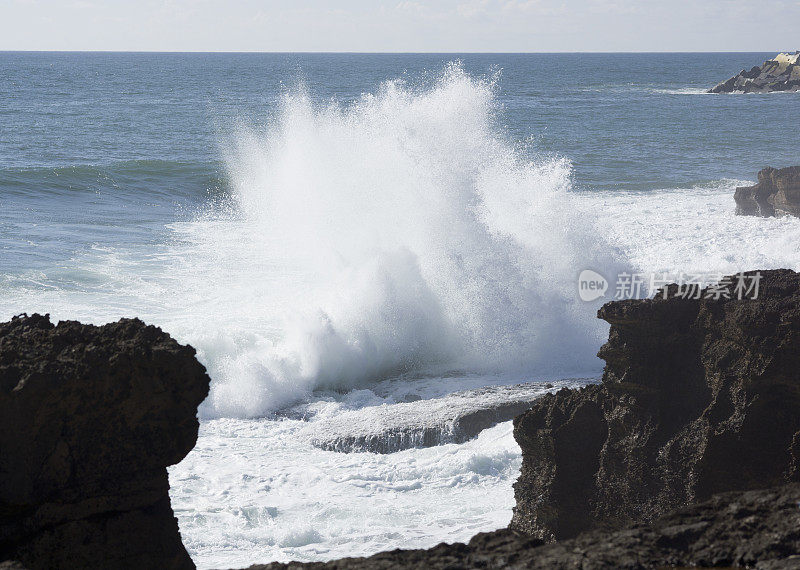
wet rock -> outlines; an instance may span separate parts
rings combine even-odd
[[[530,408],[537,399],[553,388],[553,384],[530,383],[508,386],[494,386],[454,393],[438,398],[367,407],[341,412],[330,418],[315,420],[306,431],[306,436],[314,446],[328,451],[390,453],[412,448],[430,447],[450,443],[462,443],[475,437],[482,431],[502,422],[509,421]],[[566,382],[571,385],[584,384],[587,380],[576,379]]]
[[[726,279],[721,287],[705,289],[700,299],[678,297],[678,286],[669,286],[666,297],[606,303],[597,314],[611,324],[608,341],[598,355],[607,362],[601,384],[578,390],[565,390],[546,396],[515,420],[515,436],[523,452],[522,472],[515,486],[517,503],[510,527],[545,541],[561,540],[595,528],[620,529],[631,524],[648,523],[677,508],[708,499],[714,493],[762,488],[800,480],[798,465],[800,435],[800,274],[787,270],[761,271],[757,290],[737,299],[738,278]],[[756,272],[746,275],[748,289],[755,284]]]
[[[734,198],[737,206],[737,214],[743,215],[768,216],[774,216],[787,215],[800,216],[800,165],[781,169],[765,168],[758,173],[758,183],[750,187],[740,187],[735,190]]]
[[[163,331],[133,318],[99,327],[68,321],[54,326],[45,315],[22,316],[0,325],[0,561],[13,560],[27,568],[194,568],[182,544],[168,496],[167,466],[178,462],[193,448],[198,434],[197,407],[208,393],[209,379],[191,347],[180,345]]]
[[[761,66],[756,66],[749,70],[743,70],[735,76],[717,85],[707,92],[712,93],[765,93],[779,91],[800,91],[800,52],[794,53],[780,53],[775,58],[768,60]]]

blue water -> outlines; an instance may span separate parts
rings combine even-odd
[[[374,90],[386,79],[404,78],[413,84],[424,84],[450,61],[461,60],[468,73],[487,77],[498,73],[496,120],[509,137],[543,152],[568,157],[573,165],[577,189],[651,189],[683,187],[724,178],[753,179],[759,168],[800,163],[795,114],[798,95],[706,96],[696,94],[746,67],[767,59],[771,54],[437,54],[433,55],[21,53],[0,53],[0,270],[5,272],[48,266],[93,243],[145,240],[192,205],[227,190],[219,149],[237,123],[264,124],[274,115],[279,95],[302,84],[316,101],[336,100],[345,105]]]
[[[356,414],[355,431],[389,416],[414,424],[438,425],[428,401],[466,387],[599,375],[603,363],[594,357],[608,330],[595,316],[599,304],[578,300],[575,277],[586,268],[611,276],[621,271],[733,273],[756,268],[800,267],[800,220],[736,217],[731,193],[763,167],[800,164],[796,111],[800,93],[765,95],[706,95],[705,89],[775,54],[495,54],[477,55],[0,53],[0,320],[35,311],[96,324],[136,315],[194,346],[212,378],[211,394],[202,407],[199,445],[170,475],[172,501],[186,546],[200,567],[237,567],[274,560],[316,560],[459,540],[508,524],[520,458],[508,424],[498,425],[473,441],[387,455],[348,456],[313,448],[311,435],[325,431],[341,413]]]
[[[491,75],[499,71],[498,94],[504,111],[498,119],[513,137],[523,140],[533,136],[539,149],[569,156],[576,166],[576,178],[587,188],[615,186],[660,187],[666,182],[683,184],[725,176],[746,177],[768,162],[787,163],[797,159],[797,148],[775,134],[790,134],[795,96],[710,97],[690,98],[675,91],[706,89],[746,67],[758,64],[775,54],[446,54],[424,55],[364,54],[140,54],[96,53],[1,53],[0,58],[0,126],[0,166],[21,168],[111,164],[128,161],[160,161],[207,165],[218,161],[219,136],[238,120],[265,120],[273,111],[279,93],[303,83],[319,101],[333,98],[346,103],[375,90],[383,80],[400,77],[419,83],[452,60],[461,60],[470,74]],[[153,164],[141,171],[159,172]]]
[[[456,123],[483,116],[489,124],[469,136],[482,140],[477,152],[484,154],[498,140],[519,160],[569,162],[568,180],[555,174],[546,185],[549,190],[567,182],[574,193],[681,191],[730,185],[732,180],[753,180],[759,168],[800,163],[796,114],[798,94],[711,96],[704,90],[741,69],[766,60],[768,54],[195,54],[93,53],[0,53],[0,273],[9,298],[4,316],[26,310],[59,310],[62,300],[45,300],[34,291],[83,293],[79,310],[65,310],[64,314],[97,320],[144,310],[148,299],[109,300],[108,290],[130,286],[133,278],[161,281],[158,299],[173,286],[176,252],[161,251],[187,239],[175,227],[215,212],[247,211],[253,198],[241,187],[250,162],[263,162],[259,168],[312,170],[325,177],[326,161],[339,161],[355,180],[341,179],[341,187],[321,189],[307,199],[321,208],[327,198],[386,168],[379,154],[358,165],[334,153],[350,127],[321,120],[309,132],[280,113],[286,97],[318,114],[330,106],[352,114],[354,137],[373,136],[358,129],[370,121],[357,110],[369,97],[381,98],[388,81],[400,79],[405,93],[418,97],[387,113],[413,113],[456,61],[462,75],[489,88],[491,99],[483,102],[480,87],[439,89],[454,123],[435,126],[427,119],[410,115],[396,126],[406,145],[431,145],[431,137],[441,138],[425,152],[441,153],[440,164],[419,164],[385,184],[403,193],[403,176],[470,178],[472,166],[459,163]],[[300,158],[314,164],[296,165],[291,153],[270,160],[241,154],[245,130],[263,141],[263,150],[288,131],[309,154]],[[129,276],[96,270],[110,265],[97,252],[124,257]],[[444,188],[451,213],[486,199],[484,190],[475,188],[478,197],[461,202]],[[286,238],[308,217],[299,210],[284,213]],[[330,156],[316,154],[328,128],[342,130],[331,139]],[[476,158],[476,169],[492,169],[495,159]],[[627,248],[624,256],[637,258],[631,247],[613,242],[609,246]],[[364,207],[357,197],[349,197],[351,209]],[[674,262],[692,265],[702,260],[685,258]],[[422,161],[409,150],[401,159]],[[257,243],[283,239],[264,235]],[[732,266],[731,255],[716,256]],[[390,144],[389,134],[375,144]],[[424,201],[406,207],[425,209]],[[501,184],[527,184],[509,179]],[[306,227],[303,239],[314,238]]]

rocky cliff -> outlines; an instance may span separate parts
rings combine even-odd
[[[522,471],[515,487],[517,503],[510,529],[478,535],[468,544],[440,545],[428,550],[384,552],[368,558],[339,560],[325,563],[254,566],[253,570],[292,568],[332,569],[605,568],[644,569],[677,566],[755,567],[765,569],[800,568],[800,274],[786,270],[747,273],[744,293],[735,277],[703,291],[682,291],[674,284],[653,299],[609,302],[598,313],[612,328],[599,355],[607,361],[602,383],[576,390],[565,389],[537,400],[529,411],[516,418],[513,432],[523,451]],[[196,408],[208,392],[209,380],[190,347],[181,346],[160,330],[133,319],[98,327],[69,322],[52,325],[47,317],[35,315],[0,324],[0,568],[192,568],[169,503],[166,466],[182,460],[197,438]]]
[[[775,58],[768,60],[761,66],[755,66],[748,71],[743,70],[735,76],[711,88],[708,93],[764,93],[778,91],[800,91],[800,52],[778,54]]]
[[[787,215],[800,216],[800,165],[781,169],[777,169],[769,167],[762,170],[758,173],[758,181],[756,185],[748,187],[740,187],[735,190],[734,198],[737,206],[737,214],[744,215],[767,216],[774,216]]]
[[[618,529],[633,523],[647,523],[674,509],[708,499],[713,493],[769,487],[800,479],[800,274],[787,270],[763,271],[757,289],[739,300],[735,290],[737,279],[701,293],[699,299],[681,297],[675,284],[667,288],[667,298],[610,302],[600,309],[598,316],[611,324],[609,339],[598,355],[607,361],[601,384],[576,391],[564,390],[540,399],[531,410],[515,419],[515,436],[523,451],[522,473],[515,486],[517,504],[510,527],[546,541],[573,537],[584,531],[597,528]]]
[[[325,563],[253,565],[250,570],[380,570],[412,568],[443,569],[647,569],[702,566],[772,569],[800,568],[800,302],[800,274],[779,269],[726,278],[713,288],[683,291],[674,284],[654,299],[606,303],[598,315],[611,324],[609,339],[599,353],[607,362],[602,384],[545,396],[515,420],[515,436],[523,451],[523,465],[516,489],[517,506],[510,529],[478,535],[467,544],[440,545],[428,550],[395,551]]]
[[[134,319],[98,327],[67,321],[54,326],[45,315],[22,316],[0,325],[0,560],[15,560],[26,568],[194,568],[182,544],[168,496],[167,466],[178,462],[193,448],[198,434],[197,407],[208,393],[209,379],[191,347],[182,346],[161,330]]]
[[[539,540],[514,531],[504,530],[476,535],[468,544],[443,544],[427,550],[397,550],[381,553],[368,558],[352,558],[323,563],[302,563],[255,565],[249,570],[401,570],[405,569],[450,570],[482,569],[487,570],[597,570],[601,569],[636,570],[692,567],[757,568],[761,570],[787,570],[800,567],[800,508],[800,484],[781,488],[719,495],[709,501],[673,512],[647,525],[638,525],[614,533],[594,532],[583,534],[576,538],[553,544],[544,544]]]

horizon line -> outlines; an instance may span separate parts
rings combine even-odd
[[[303,54],[310,55],[450,55],[454,54],[477,55],[566,55],[619,54],[748,54],[777,53],[792,53],[794,50],[740,51],[725,50],[709,51],[601,51],[262,51],[240,50],[217,50],[213,51],[193,50],[112,50],[97,49],[83,50],[12,49],[0,49],[0,53],[76,53],[135,54],[246,54],[281,55]]]

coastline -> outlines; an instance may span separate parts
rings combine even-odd
[[[759,298],[686,299],[671,285],[663,298],[610,302],[598,314],[612,324],[609,341],[599,353],[607,362],[603,383],[576,390],[563,389],[533,402],[531,410],[515,418],[515,437],[523,449],[524,465],[516,487],[517,506],[511,529],[476,536],[468,545],[442,545],[426,551],[395,551],[366,558],[321,563],[256,566],[252,568],[411,568],[423,563],[433,568],[571,567],[579,560],[602,567],[611,563],[624,568],[652,568],[666,564],[721,564],[778,568],[800,552],[800,540],[795,532],[800,516],[800,391],[795,372],[800,361],[800,274],[787,270],[764,271]],[[45,409],[53,422],[61,412],[44,398],[49,390],[31,366],[49,360],[61,367],[59,377],[70,381],[61,387],[97,385],[124,399],[95,408],[113,417],[130,408],[129,397],[138,403],[135,423],[98,420],[114,427],[113,441],[95,437],[91,446],[107,466],[134,462],[151,448],[137,434],[169,440],[161,431],[194,424],[181,451],[164,461],[177,462],[197,440],[196,420],[185,417],[204,396],[209,380],[190,347],[180,347],[160,330],[133,320],[98,328],[65,322],[54,328],[45,317],[33,315],[5,324],[0,339],[1,350],[26,350],[28,360],[4,360],[5,408],[31,394],[34,407],[24,415],[37,426]],[[0,555],[33,570],[67,563],[72,567],[133,567],[157,563],[171,568],[190,567],[187,560],[150,551],[132,555],[115,544],[149,536],[163,545],[165,527],[151,524],[146,532],[116,525],[114,542],[108,542],[104,511],[139,508],[90,498],[111,482],[118,492],[127,492],[118,472],[104,467],[89,479],[57,479],[57,471],[41,471],[51,489],[39,512],[51,511],[56,503],[67,519],[54,519],[40,530],[19,516],[19,505],[31,500],[6,484]],[[146,378],[158,379],[157,393],[169,385],[178,397],[188,382],[200,382],[194,395],[176,411],[169,403],[160,412],[185,418],[155,427],[153,408],[163,402],[142,389]],[[82,554],[81,532],[92,531],[107,550],[92,546],[91,557]],[[87,444],[88,433],[77,430],[68,446],[73,451]],[[64,441],[56,433],[37,445],[59,449]],[[104,393],[90,391],[80,398],[89,406]],[[149,500],[168,503],[166,487]],[[131,377],[133,389],[118,391],[122,379]],[[179,379],[191,369],[197,380]],[[45,536],[61,536],[58,548]],[[78,506],[87,499],[97,512]],[[21,523],[26,533],[8,532]],[[152,363],[169,368],[152,373]],[[23,416],[10,416],[19,425]]]

